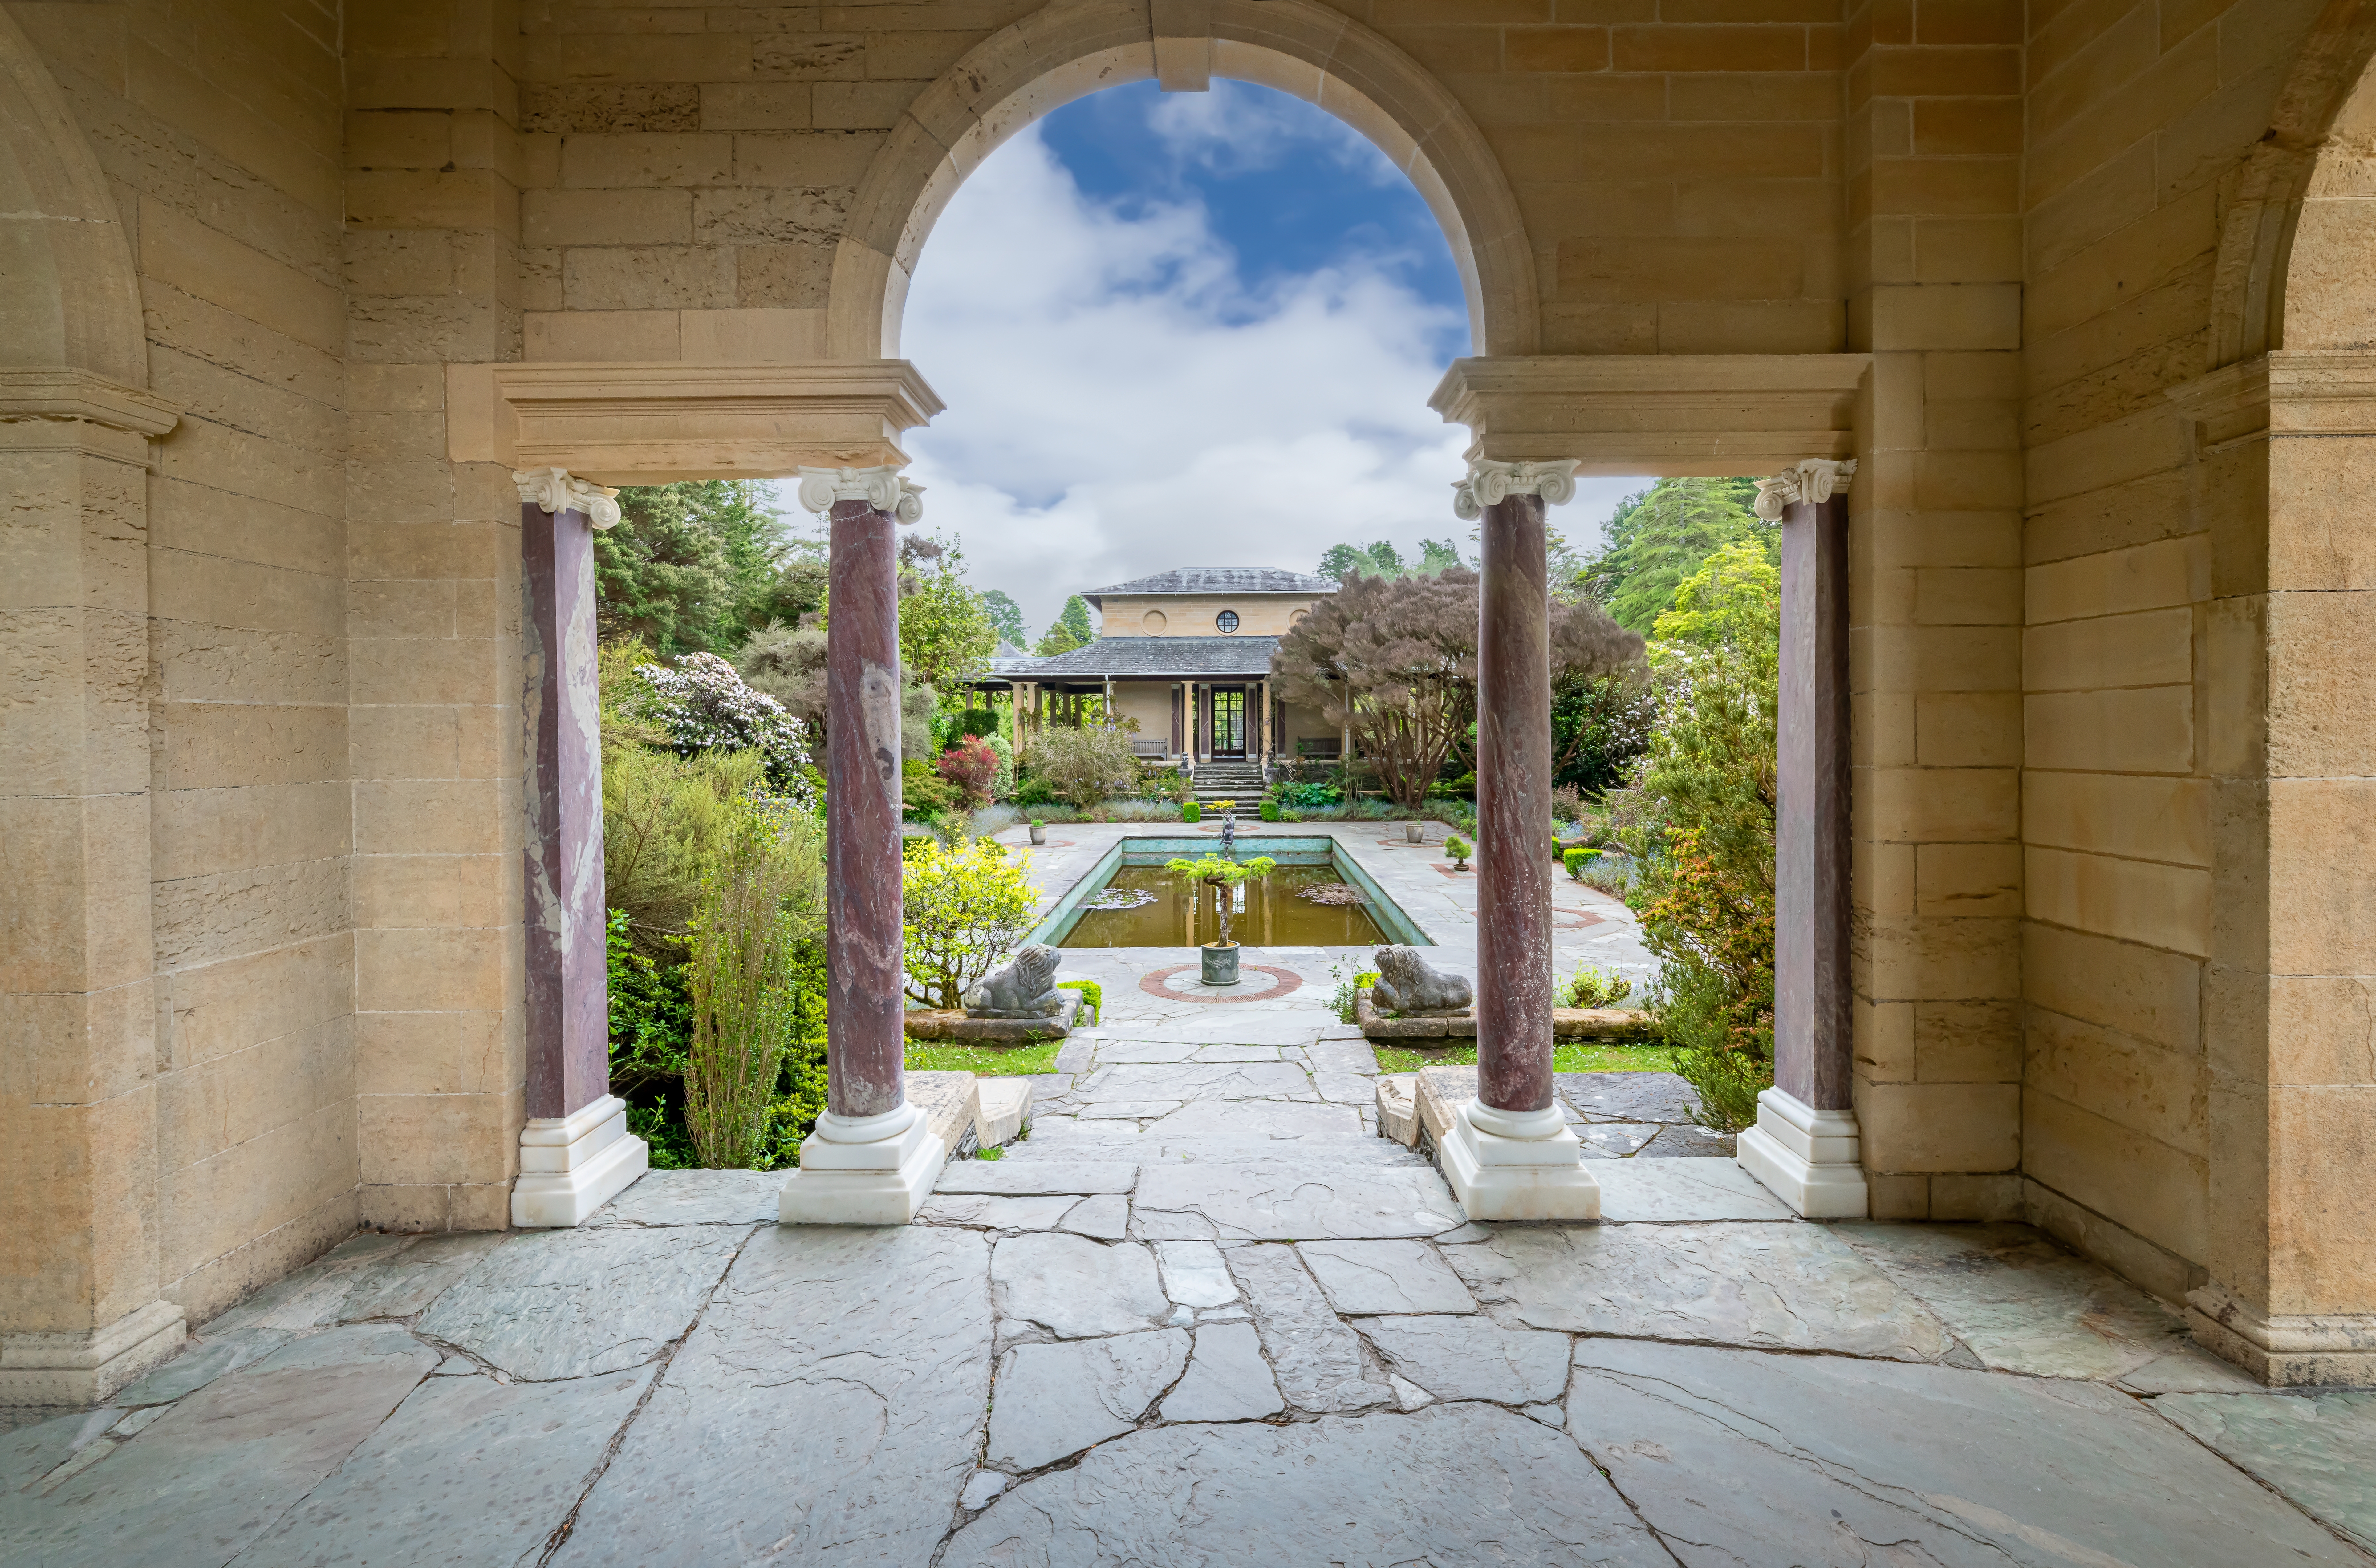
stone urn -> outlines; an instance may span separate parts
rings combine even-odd
[[[1043,845],[1046,841],[1046,829],[1044,824],[1034,821],[1029,826],[1029,842],[1034,845]]]
[[[1420,845],[1423,841],[1423,825],[1420,822],[1415,821],[1406,824],[1406,834],[1408,842],[1413,845]]]
[[[1240,982],[1240,965],[1241,944],[1232,943],[1228,944],[1209,944],[1200,947],[1202,968],[1201,977],[1204,984],[1217,986],[1235,985]]]

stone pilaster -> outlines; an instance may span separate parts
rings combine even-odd
[[[1849,969],[1850,873],[1848,649],[1848,483],[1857,463],[1811,458],[1760,484],[1757,515],[1782,525],[1782,606],[1777,731],[1776,1084],[1760,1095],[1759,1123],[1740,1136],[1739,1161],[1800,1214],[1814,1218],[1864,1218],[1869,1208],[1853,1098],[1853,989]]]
[[[641,1175],[648,1165],[647,1146],[625,1130],[625,1103],[609,1093],[600,739],[592,533],[620,520],[614,493],[554,468],[515,473],[521,506],[525,838],[523,852],[528,1111],[510,1209],[515,1226],[542,1228],[576,1226]]]
[[[887,466],[859,469],[802,469],[802,505],[831,514],[826,738],[828,1051],[828,1106],[801,1150],[801,1169],[783,1189],[779,1210],[783,1223],[902,1224],[914,1218],[947,1158],[948,1147],[905,1096],[901,944],[899,679],[895,525],[921,517],[921,491]]]
[[[1548,848],[1551,776],[1546,505],[1573,498],[1575,462],[1529,463],[1472,459],[1469,476],[1457,489],[1455,511],[1465,519],[1481,519],[1482,552],[1478,695],[1479,940],[1477,998],[1479,1094],[1462,1107],[1441,1149],[1444,1174],[1472,1219],[1598,1219],[1600,1204],[1598,1183],[1580,1164],[1580,1146],[1554,1103],[1551,1079],[1553,986]]]

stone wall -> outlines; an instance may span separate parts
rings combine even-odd
[[[1226,635],[1247,636],[1281,636],[1309,609],[1312,600],[1260,597],[1240,600],[1224,595],[1163,597],[1107,595],[1100,636],[1114,637],[1146,636],[1206,637]],[[1218,634],[1216,618],[1224,611],[1235,612],[1241,619],[1233,634]]]

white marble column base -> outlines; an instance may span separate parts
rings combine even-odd
[[[852,1119],[826,1111],[801,1146],[800,1168],[784,1186],[779,1203],[779,1220],[787,1224],[900,1225],[912,1220],[929,1195],[947,1158],[948,1147],[914,1104],[907,1104],[878,1116]]]
[[[608,1095],[564,1119],[530,1119],[521,1133],[521,1173],[516,1182],[511,1205],[512,1224],[520,1228],[569,1228],[580,1224],[647,1170],[648,1145],[625,1132],[625,1103]]]
[[[160,1300],[100,1330],[79,1333],[23,1333],[0,1336],[0,1407],[97,1405],[178,1352],[187,1337],[184,1308]]]
[[[1869,1190],[1860,1163],[1860,1134],[1853,1110],[1816,1110],[1775,1087],[1760,1092],[1758,1123],[1738,1135],[1736,1161],[1803,1218],[1813,1219],[1863,1218],[1869,1214]]]
[[[1581,1163],[1581,1146],[1555,1107],[1534,1112],[1508,1112],[1492,1110],[1473,1098],[1461,1105],[1438,1149],[1441,1170],[1470,1220],[1598,1220],[1602,1197],[1598,1182]]]

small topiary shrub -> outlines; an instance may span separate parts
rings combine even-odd
[[[1282,820],[1281,809],[1275,800],[1265,800],[1260,805],[1260,819],[1265,822],[1277,822]]]
[[[1199,803],[1192,800],[1182,804],[1181,809],[1181,818],[1182,822],[1193,824],[1201,822],[1202,809]]]
[[[1570,848],[1563,852],[1562,860],[1566,869],[1573,879],[1580,883],[1585,880],[1585,873],[1591,861],[1598,857],[1599,850],[1588,848]]]
[[[1467,841],[1455,836],[1446,837],[1444,846],[1446,852],[1453,860],[1456,867],[1465,864],[1471,852],[1471,847]]]
[[[1075,990],[1082,993],[1084,1009],[1089,1016],[1091,1024],[1101,1023],[1102,992],[1099,982],[1087,979],[1058,982],[1057,988]]]

